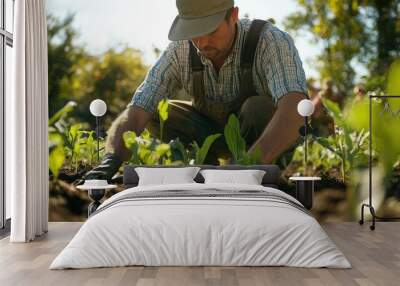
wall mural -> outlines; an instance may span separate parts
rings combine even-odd
[[[83,178],[108,155],[110,137],[117,136],[116,123],[126,120],[128,114],[124,111],[145,78],[150,67],[144,61],[140,51],[126,45],[110,48],[99,54],[94,54],[77,41],[79,32],[74,26],[74,16],[54,17],[49,10],[48,24],[49,80],[49,125],[50,221],[84,221],[87,217],[87,208],[90,202],[87,192],[75,188]],[[345,65],[322,69],[320,76],[322,83],[320,88],[316,80],[308,79],[308,93],[315,107],[307,135],[308,142],[306,151],[302,129],[295,144],[276,158],[272,163],[277,164],[282,172],[279,188],[289,193],[295,190],[295,184],[288,178],[298,175],[316,176],[323,179],[316,184],[313,214],[320,221],[358,220],[360,204],[369,196],[367,183],[369,135],[368,128],[368,94],[373,91],[379,95],[387,92],[400,94],[399,76],[400,70],[399,61],[387,59],[385,79],[379,73],[371,71],[370,76],[361,84],[355,85],[350,77],[339,79],[329,73],[339,74],[338,69],[347,72],[349,67]],[[260,134],[259,130],[253,134],[243,132],[245,125],[239,113],[226,114],[225,119],[210,127],[204,122],[197,128],[181,125],[178,131],[174,123],[178,114],[173,112],[178,108],[190,108],[181,103],[192,100],[183,89],[172,98],[159,100],[152,118],[142,133],[137,135],[133,130],[123,132],[122,141],[129,155],[110,182],[117,184],[117,188],[107,192],[106,198],[122,190],[121,176],[124,165],[198,165],[205,164],[224,165],[229,164],[252,165],[262,163],[262,151],[251,147]],[[399,100],[378,100],[374,101],[374,121],[382,125],[373,133],[374,139],[373,151],[375,208],[380,216],[400,216],[400,157]],[[107,105],[107,112],[97,120],[88,109],[94,99],[102,99]],[[288,29],[295,28],[293,15],[286,20]],[[161,51],[155,47],[154,52],[157,57],[161,56]],[[331,53],[346,53],[338,48]],[[313,59],[327,65],[322,58]],[[392,112],[382,115],[389,107]],[[271,108],[268,121],[275,110]],[[305,151],[308,157],[304,161]]]

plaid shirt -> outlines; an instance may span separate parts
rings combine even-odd
[[[253,81],[255,90],[258,95],[272,96],[275,103],[284,95],[293,92],[307,93],[305,74],[297,50],[291,37],[268,22],[264,28],[256,50],[255,60],[253,66]],[[189,41],[176,41],[171,43],[149,71],[144,81],[136,91],[128,106],[134,105],[152,113],[156,112],[158,102],[163,98],[173,97],[179,89],[184,89],[190,96],[192,76],[189,55]],[[201,55],[201,60],[205,67],[204,72],[204,87],[206,100],[222,103],[233,102],[240,94],[239,86],[240,72],[240,60],[241,52],[247,32],[252,22],[247,19],[243,19],[238,22],[238,30],[233,49],[218,73],[216,71],[211,61]]]

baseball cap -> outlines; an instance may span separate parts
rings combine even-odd
[[[175,19],[170,29],[168,37],[171,41],[186,40],[205,35],[215,31],[224,19],[228,9],[234,7],[234,0],[176,0],[176,4],[179,14]]]

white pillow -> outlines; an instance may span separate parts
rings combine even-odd
[[[242,184],[257,185],[261,185],[264,176],[266,172],[261,170],[221,170],[208,169],[200,171],[200,172],[204,178],[206,184],[211,183],[229,183]]]
[[[154,168],[138,167],[134,169],[137,173],[139,178],[138,186],[156,185],[173,184],[195,183],[194,179],[201,168],[197,167],[186,167],[158,168]]]

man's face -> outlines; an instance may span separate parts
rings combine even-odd
[[[224,60],[228,56],[232,46],[235,37],[236,25],[238,17],[238,8],[236,7],[233,11],[232,15],[228,20],[224,20],[215,31],[209,34],[204,36],[198,37],[192,39],[193,44],[197,47],[202,55],[212,61]]]

